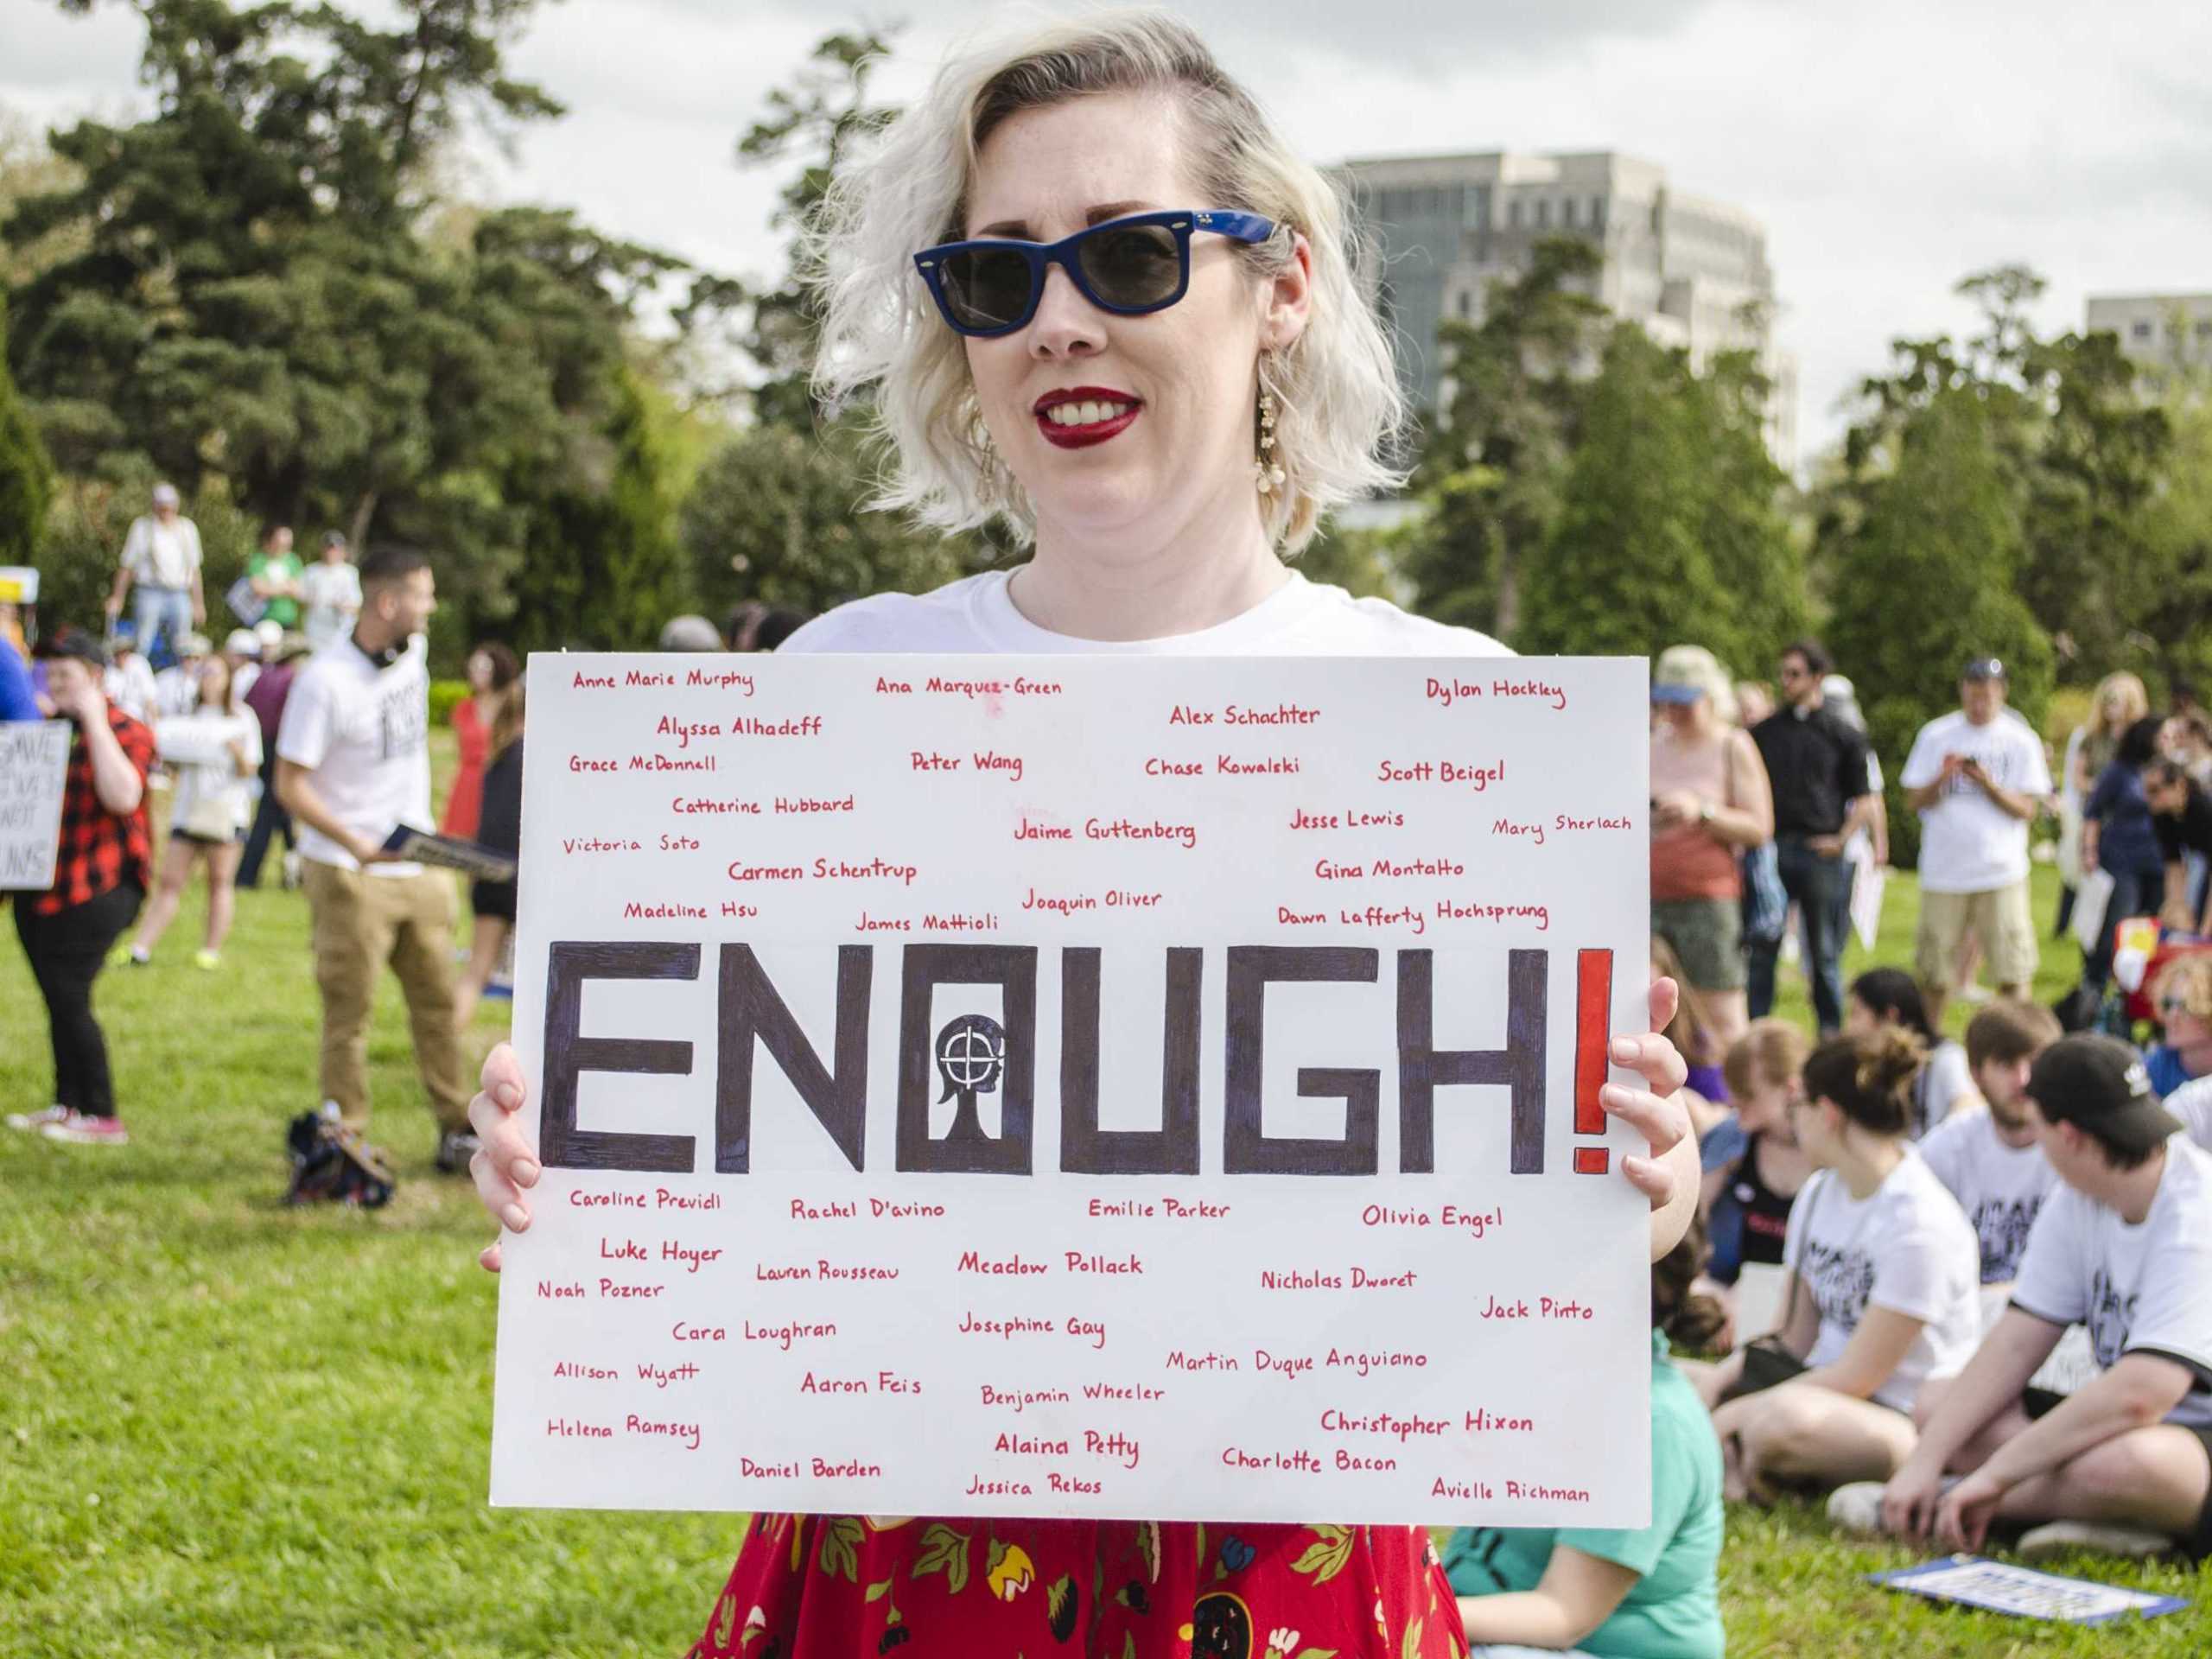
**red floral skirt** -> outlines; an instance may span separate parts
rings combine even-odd
[[[691,1659],[836,1659],[896,1652],[907,1659],[1460,1659],[1466,1652],[1453,1594],[1427,1532],[1414,1527],[897,1518],[763,1514],[752,1518],[737,1561]]]

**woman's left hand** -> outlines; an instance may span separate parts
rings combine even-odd
[[[1694,1164],[1685,1176],[1680,1176],[1667,1156],[1690,1135],[1690,1119],[1681,1093],[1687,1078],[1687,1064],[1671,1041],[1661,1033],[1675,1017],[1680,993],[1674,981],[1664,977],[1653,982],[1649,997],[1652,1030],[1637,1036],[1617,1036],[1611,1040],[1610,1058],[1614,1065],[1637,1071],[1646,1086],[1641,1089],[1609,1082],[1600,1091],[1600,1101],[1607,1113],[1635,1128],[1649,1142],[1649,1156],[1628,1155],[1622,1160],[1623,1173],[1659,1211],[1676,1198],[1678,1179],[1686,1179],[1694,1191],[1697,1173]]]

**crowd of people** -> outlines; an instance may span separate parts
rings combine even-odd
[[[1961,670],[1959,707],[1926,722],[1896,772],[1898,791],[1920,827],[1914,966],[1841,976],[1854,886],[1886,867],[1883,778],[1846,681],[1815,640],[1783,652],[1770,711],[1764,686],[1732,683],[1710,652],[1688,645],[1662,652],[1653,669],[1653,967],[1686,978],[1684,1046],[1706,1173],[1700,1200],[1710,1237],[1702,1288],[1729,1310],[1722,1359],[1684,1362],[1718,1431],[1727,1497],[1758,1503],[1786,1489],[1826,1491],[1837,1525],[1978,1549],[1994,1527],[2031,1559],[2089,1548],[2128,1556],[2212,1551],[2212,947],[2205,924],[2207,855],[2212,853],[2203,716],[2187,698],[2157,714],[2136,677],[2109,677],[2056,768],[2041,737],[2008,708],[2003,664],[1980,657]],[[2030,903],[2031,825],[2057,820],[2064,895],[2056,926],[2081,942],[2080,983],[2053,1008],[2031,1000],[2042,947]],[[1791,910],[1816,1033],[1771,1015]],[[1963,995],[1981,1003],[1959,1043],[1942,1035],[1945,1006]],[[2152,941],[2124,962],[2130,925]]]
[[[92,1003],[92,982],[109,963],[151,969],[198,874],[206,889],[205,921],[191,964],[217,973],[235,918],[238,887],[256,888],[280,839],[283,887],[304,889],[322,1019],[317,1115],[359,1138],[369,1122],[366,1039],[375,988],[386,965],[400,982],[418,1070],[438,1128],[435,1166],[461,1173],[472,1154],[462,1035],[506,958],[516,912],[513,880],[476,880],[468,893],[474,927],[465,953],[455,952],[456,900],[449,880],[385,849],[398,825],[437,831],[512,858],[519,848],[524,694],[518,658],[504,642],[483,641],[465,659],[466,693],[450,712],[460,762],[441,810],[433,817],[427,626],[436,601],[428,556],[387,545],[355,564],[343,533],[327,532],[316,563],[302,565],[289,526],[271,524],[226,601],[240,619],[217,648],[207,633],[200,537],[174,486],[162,483],[125,537],[101,632],[65,626],[33,639],[30,607],[11,602],[0,612],[0,719],[67,718],[81,731],[107,731],[138,780],[128,790],[105,746],[89,738],[73,746],[56,878],[52,892],[17,898],[17,924],[48,1006],[56,1075],[53,1101],[8,1121],[62,1142],[116,1146],[128,1141]],[[726,637],[702,617],[673,618],[660,641],[664,650],[772,649],[807,620],[797,613],[747,603],[732,613]]]
[[[2029,823],[2055,796],[2041,740],[2007,709],[2002,664],[1967,663],[1956,709],[1929,721],[1896,777],[1920,824],[1921,901],[1913,968],[1841,977],[1858,893],[1888,861],[1881,767],[1827,655],[1808,640],[1782,653],[1777,707],[1740,692],[1708,652],[1677,646],[1655,665],[1651,770],[1653,961],[1681,981],[1653,986],[1652,1032],[1617,1035],[1605,1109],[1649,1143],[1617,1172],[1651,1204],[1651,1389],[1652,1518],[1623,1530],[1465,1529],[1442,1552],[1416,1527],[1347,1527],[1325,1573],[1306,1524],[988,1522],[1020,1583],[978,1596],[918,1565],[931,1529],[893,1516],[754,1516],[695,1655],[1054,1652],[1078,1626],[1091,1653],[1339,1653],[1404,1658],[1539,1653],[1719,1659],[1724,1501],[1827,1488],[1836,1523],[1977,1548],[1994,1528],[2031,1552],[2063,1541],[2126,1552],[2212,1549],[2212,1174],[2204,1103],[2212,1062],[2212,958],[2174,951],[2148,982],[2164,1042],[2149,1059],[2109,1031],[2072,1032],[2027,1000],[2040,948],[2028,906]],[[955,61],[835,188],[823,214],[823,391],[873,390],[892,444],[888,496],[944,526],[1000,517],[1034,541],[1030,561],[922,595],[877,594],[796,628],[765,610],[732,620],[739,644],[805,651],[1496,656],[1498,643],[1306,580],[1288,564],[1327,509],[1388,480],[1376,457],[1401,410],[1387,337],[1366,302],[1335,185],[1299,156],[1186,25],[1153,12],[1105,14]],[[385,849],[392,825],[431,823],[423,629],[436,598],[424,556],[385,546],[362,561],[353,620],[294,669],[272,731],[228,725],[191,755],[236,836],[242,788],[260,774],[297,831],[324,1015],[320,1096],[349,1122],[366,1121],[366,1010],[383,964],[401,978],[444,1166],[469,1168],[488,1214],[520,1232],[537,1179],[519,1063],[495,1046],[472,1099],[460,1075],[451,887]],[[60,628],[38,641],[48,702],[76,724],[57,887],[17,904],[17,925],[54,1023],[57,1139],[119,1129],[89,986],[153,880],[144,798],[159,736],[102,691],[103,643]],[[2194,931],[2203,904],[2202,739],[2100,704],[2099,726],[2063,769],[2081,818],[2075,906],[2107,909],[2144,886],[2142,818],[2160,855],[2160,908]],[[111,604],[136,594],[142,644],[204,624],[197,548],[168,499],[128,544]],[[486,838],[511,820],[502,762],[521,745],[518,681],[488,645],[471,658],[471,782],[447,820]],[[1815,1031],[1773,1016],[1794,912]],[[272,537],[251,596],[308,603],[285,539]],[[1944,1008],[1986,971],[1997,990],[1956,1046],[1942,1042]],[[712,651],[734,643],[703,618],[677,619],[663,647]],[[195,679],[188,711],[237,696],[237,668]],[[478,893],[480,922],[505,923],[497,894]],[[218,862],[193,842],[176,868]]]

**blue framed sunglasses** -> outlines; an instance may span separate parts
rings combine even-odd
[[[924,250],[913,258],[946,322],[958,334],[973,337],[993,337],[1020,329],[1032,319],[1043,292],[1047,268],[1057,262],[1089,302],[1112,314],[1135,316],[1168,308],[1185,296],[1190,277],[1190,238],[1199,230],[1249,244],[1262,242],[1277,228],[1268,219],[1241,211],[1174,211],[1150,212],[1103,222],[1052,245],[1006,239],[960,241]]]

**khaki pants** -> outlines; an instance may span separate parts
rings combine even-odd
[[[2025,879],[2005,887],[1971,893],[1922,893],[1916,943],[1916,969],[1922,984],[1948,994],[1955,988],[1960,949],[1968,931],[1979,939],[1991,980],[1999,988],[2031,985],[2040,954],[2029,901],[2029,883]]]
[[[305,866],[305,889],[310,907],[316,980],[324,1007],[320,1077],[324,1098],[336,1102],[346,1124],[365,1128],[369,1116],[366,1040],[379,969],[389,962],[405,995],[418,1071],[442,1130],[466,1130],[468,1098],[454,1014],[453,965],[454,900],[450,880],[429,871],[406,877],[372,876],[311,861]]]

